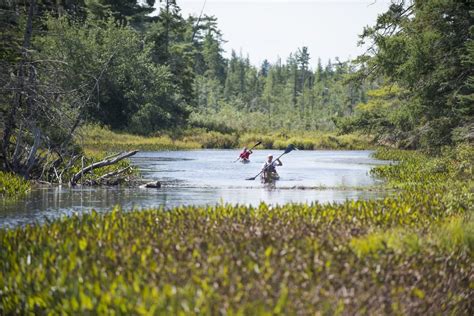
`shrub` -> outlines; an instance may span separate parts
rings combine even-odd
[[[0,197],[9,199],[14,198],[18,198],[24,196],[31,188],[30,183],[21,177],[16,175],[12,173],[0,171]]]

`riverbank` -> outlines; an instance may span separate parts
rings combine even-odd
[[[212,207],[181,207],[168,212],[157,210],[124,212],[118,209],[106,214],[93,213],[55,221],[47,224],[0,231],[0,263],[1,312],[6,314],[44,311],[74,313],[115,311],[121,313],[159,313],[216,314],[220,313],[277,314],[305,313],[352,314],[412,314],[427,313],[468,314],[472,307],[470,296],[472,289],[474,239],[473,208],[473,148],[460,147],[435,159],[418,153],[397,151],[379,151],[376,156],[400,160],[399,164],[374,168],[374,174],[386,177],[389,186],[401,189],[400,193],[379,200],[349,201],[339,204],[320,204],[247,207],[227,205]]]
[[[183,150],[209,148],[216,149],[224,149],[239,148],[245,146],[251,146],[260,141],[261,145],[257,148],[266,149],[283,149],[292,144],[301,149],[311,150],[322,149],[368,149],[373,147],[367,137],[354,134],[344,135],[338,135],[334,133],[315,132],[287,133],[278,133],[266,135],[248,133],[236,134],[224,134],[213,131],[208,131],[201,129],[194,129],[185,131],[177,135],[164,135],[152,137],[145,137],[123,133],[119,133],[94,125],[84,127],[81,131],[81,136],[77,138],[77,142],[90,151],[110,151],[131,150],[136,149],[144,151],[175,150]]]

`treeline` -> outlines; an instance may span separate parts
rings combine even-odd
[[[306,47],[299,48],[284,61],[264,62],[259,66],[252,65],[247,56],[233,52],[228,60],[224,57],[223,46],[224,40],[215,17],[205,15],[183,17],[175,0],[161,0],[157,11],[153,0],[66,0],[58,1],[36,0],[13,0],[0,3],[0,82],[1,169],[26,175],[48,173],[80,150],[75,144],[76,130],[85,123],[97,123],[115,130],[147,135],[163,132],[177,134],[181,131],[196,128],[226,133],[325,130],[332,130],[337,126],[340,132],[363,131],[372,135],[381,143],[412,148],[438,148],[443,145],[472,140],[473,136],[473,4],[469,1],[395,1],[387,12],[379,16],[376,25],[363,30],[362,40],[372,44],[367,54],[354,61],[319,61],[314,70],[309,67],[312,56]]]
[[[346,62],[320,64],[314,72],[309,68],[310,54],[304,46],[284,62],[279,61],[273,65],[265,61],[261,67],[251,65],[248,58],[234,53],[228,61],[223,55],[223,38],[215,17],[205,15],[183,17],[175,0],[160,1],[158,12],[155,12],[155,1],[121,0],[70,0],[64,1],[18,0],[1,3],[0,24],[2,44],[0,48],[1,64],[1,169],[28,176],[41,177],[45,174],[56,174],[59,166],[70,163],[80,150],[75,136],[79,127],[86,123],[97,123],[115,130],[147,135],[165,132],[175,134],[191,128],[223,132],[332,129],[332,116],[342,116],[351,112],[354,106],[365,98],[364,86],[357,84],[346,84],[343,79],[354,71],[354,66]]]
[[[30,3],[36,3],[33,10],[29,57],[32,61],[47,60],[63,77],[53,75],[54,83],[63,91],[75,91],[85,86],[87,104],[80,109],[82,121],[98,122],[114,129],[143,134],[186,126],[198,126],[225,131],[255,128],[263,129],[309,129],[331,128],[330,116],[350,113],[355,104],[364,100],[364,91],[358,86],[347,86],[342,80],[347,73],[353,72],[353,65],[337,60],[324,66],[320,62],[315,72],[309,69],[310,54],[304,46],[283,63],[279,61],[272,65],[266,60],[260,68],[251,65],[248,58],[234,52],[228,61],[223,55],[223,39],[214,16],[183,17],[176,1],[163,1],[156,15],[152,15],[154,2],[97,0],[91,1],[56,1],[14,1],[4,7],[3,24],[7,27],[4,33],[10,45],[5,57],[12,60],[21,55],[21,49],[17,49],[22,40]],[[243,124],[250,116],[254,126]],[[191,112],[194,116],[188,121]]]
[[[238,55],[233,51],[227,65],[226,70],[220,78],[208,75],[198,75],[195,81],[195,89],[197,96],[197,109],[192,113],[190,123],[195,126],[200,126],[225,132],[234,131],[255,131],[262,132],[279,131],[328,130],[334,129],[333,119],[351,114],[357,103],[366,101],[367,85],[346,80],[356,71],[355,65],[350,62],[341,62],[337,57],[334,64],[330,59],[324,67],[320,59],[315,70],[310,69],[309,64],[311,58],[307,47],[302,47],[288,57],[285,63],[280,60],[273,64],[265,60],[259,68],[250,64],[249,58]]]
[[[357,61],[361,68],[354,80],[381,78],[386,82],[377,89],[369,93],[369,102],[357,106],[354,115],[339,120],[338,125],[343,132],[361,130],[376,136],[379,142],[405,148],[424,148],[435,151],[445,145],[474,141],[474,1],[466,1],[437,0],[438,1],[394,1],[387,12],[379,16],[374,26],[365,28],[360,40],[371,45],[367,54],[359,57]]]

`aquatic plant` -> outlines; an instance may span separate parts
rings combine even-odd
[[[0,197],[10,199],[15,198],[19,198],[25,195],[31,188],[30,183],[23,178],[19,176],[12,173],[0,171]]]
[[[108,213],[93,213],[56,220],[45,224],[0,230],[0,314],[80,314],[84,313],[155,314],[315,314],[442,314],[469,315],[472,310],[472,288],[474,237],[472,179],[469,174],[472,170],[472,148],[462,147],[435,158],[418,153],[380,150],[375,154],[391,159],[401,159],[398,163],[377,168],[375,173],[387,177],[389,186],[397,186],[401,189],[382,199],[328,204],[288,204],[280,206],[270,206],[263,203],[257,207],[237,205],[222,205],[210,207],[181,207],[168,211],[161,209],[125,212],[117,208]]]
[[[451,221],[440,191],[428,196],[411,192],[403,192],[381,200],[365,201],[350,201],[340,204],[285,205],[272,207],[265,204],[255,207],[224,205],[212,207],[180,207],[171,211],[155,210],[124,212],[118,209],[106,214],[93,213],[54,221],[45,225],[35,225],[9,230],[0,230],[0,265],[1,313],[49,312],[82,313],[87,311],[129,313],[184,313],[199,314],[238,313],[310,313],[316,309],[324,313],[435,313],[440,311],[464,315],[470,308],[468,276],[473,274],[472,255],[472,230],[472,226],[465,226],[463,216],[468,210],[458,209],[455,216],[461,222]],[[446,246],[439,238],[433,241],[437,227],[443,227],[444,239],[459,240]],[[458,238],[461,225],[464,237]]]

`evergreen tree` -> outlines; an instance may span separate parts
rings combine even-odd
[[[469,94],[469,79],[472,74],[472,69],[466,61],[472,36],[470,32],[474,19],[470,13],[474,8],[474,3],[470,1],[431,0],[409,2],[401,1],[393,2],[388,11],[378,17],[376,25],[365,29],[362,38],[373,42],[374,54],[358,58],[362,66],[361,72],[374,78],[381,77],[386,78],[388,82],[397,84],[409,92],[406,101],[406,113],[410,114],[412,120],[419,123],[413,126],[411,131],[398,130],[399,124],[392,124],[394,130],[387,132],[399,136],[398,141],[409,146],[418,146],[434,149],[442,145],[452,143],[455,130],[467,126],[472,120],[472,103],[459,97],[463,92]]]

